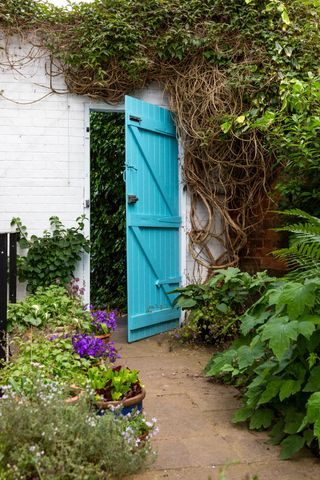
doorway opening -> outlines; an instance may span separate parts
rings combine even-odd
[[[90,268],[91,302],[96,308],[109,309],[117,309],[124,314],[127,309],[127,284],[126,261],[126,221],[125,184],[123,174],[125,159],[125,137],[124,112],[112,112],[90,111],[90,233],[91,241]]]

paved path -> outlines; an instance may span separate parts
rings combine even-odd
[[[234,388],[212,383],[202,376],[202,369],[211,355],[207,349],[195,349],[176,347],[171,351],[165,338],[160,335],[132,344],[126,343],[125,328],[120,327],[113,337],[117,344],[122,357],[122,364],[140,370],[140,376],[146,388],[147,395],[144,401],[144,408],[147,416],[157,418],[160,432],[153,442],[154,447],[158,454],[156,462],[147,472],[134,476],[134,480],[179,480],[218,480],[220,470],[227,462],[239,462],[227,468],[226,480],[244,480],[247,474],[257,474],[260,480],[320,480],[320,461],[305,451],[292,461],[279,461],[279,448],[268,444],[268,434],[248,431],[246,427],[232,424],[231,419],[233,412],[240,404],[237,392]]]

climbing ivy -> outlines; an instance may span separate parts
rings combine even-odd
[[[198,261],[211,269],[216,265],[237,263],[239,251],[245,246],[249,234],[262,219],[266,209],[266,198],[278,182],[277,191],[285,208],[289,203],[315,214],[319,213],[319,119],[320,4],[318,0],[160,0],[96,0],[91,3],[71,4],[63,9],[33,0],[8,0],[0,4],[0,24],[9,35],[15,33],[37,32],[37,43],[50,51],[52,62],[62,70],[69,91],[116,102],[135,89],[144,87],[151,81],[159,81],[169,94],[171,107],[175,114],[179,134],[185,141],[184,176],[191,195],[191,252]],[[217,212],[222,226],[220,240],[226,251],[218,259],[211,254],[210,243],[217,235],[212,230]],[[209,221],[200,226],[196,216],[196,206],[200,203],[206,207]]]
[[[125,206],[125,189],[123,177],[124,161],[124,114],[118,113],[109,113],[93,112],[90,119],[91,163],[91,292],[91,301],[95,306],[104,307],[126,309],[126,259]]]
[[[74,227],[66,228],[56,215],[49,218],[51,230],[45,230],[42,236],[31,235],[30,238],[27,232],[27,227],[23,225],[19,217],[12,218],[11,226],[16,226],[16,230],[19,235],[19,245],[24,254],[18,257],[18,272],[19,280],[27,282],[27,291],[33,293],[40,287],[48,287],[54,284],[67,285],[74,277],[75,267],[81,259],[81,253],[85,252],[89,253],[89,241],[83,235],[85,216],[83,215],[76,219],[77,225]]]

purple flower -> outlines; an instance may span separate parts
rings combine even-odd
[[[117,353],[117,351],[114,345],[114,342],[112,341],[107,344],[108,348],[108,355],[109,359],[112,363],[116,361],[116,359],[121,358],[121,355]]]
[[[92,321],[92,325],[96,330],[98,332],[108,332],[116,330],[117,326],[117,316],[116,311],[107,312],[102,310],[93,311],[93,307],[91,304],[89,307],[91,313]]]
[[[108,357],[112,363],[119,357],[116,350],[114,346],[114,342],[106,343],[104,339],[99,339],[92,335],[81,334],[77,334],[72,337],[72,342],[74,350],[81,357]]]

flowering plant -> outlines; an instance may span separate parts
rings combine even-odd
[[[89,305],[89,313],[90,315],[86,317],[81,326],[82,330],[88,333],[93,333],[97,335],[101,335],[110,333],[117,329],[117,314],[115,310],[108,312],[101,310],[94,310],[93,306]]]
[[[117,316],[116,311],[107,312],[102,310],[93,311],[91,305],[90,308],[92,320],[91,325],[92,327],[92,331],[95,331],[95,333],[108,333],[112,331],[116,330],[117,324],[116,325]]]
[[[130,434],[130,419],[107,411],[103,416],[98,416],[91,406],[90,397],[85,393],[71,406],[65,402],[65,390],[60,385],[35,382],[32,398],[14,392],[12,388],[4,389],[4,393],[0,401],[0,480],[32,479],[37,480],[55,480],[59,479],[78,480],[104,480],[108,478],[120,479],[137,472],[153,454],[149,442],[140,442],[134,436],[136,431],[139,436],[139,431],[134,420],[132,426],[133,434]],[[134,448],[135,443],[139,443],[139,448]]]
[[[117,358],[121,357],[118,355],[113,342],[106,343],[103,339],[98,338],[93,335],[81,334],[77,334],[72,337],[72,342],[74,350],[81,358],[88,357],[93,357],[100,358],[107,357],[111,362],[115,362]]]
[[[149,420],[140,412],[136,410],[136,411],[131,412],[122,417],[122,424],[124,428],[122,432],[122,436],[126,439],[126,441],[134,447],[141,447],[142,444],[147,441],[154,437],[159,431],[157,424],[157,419],[153,418]]]

